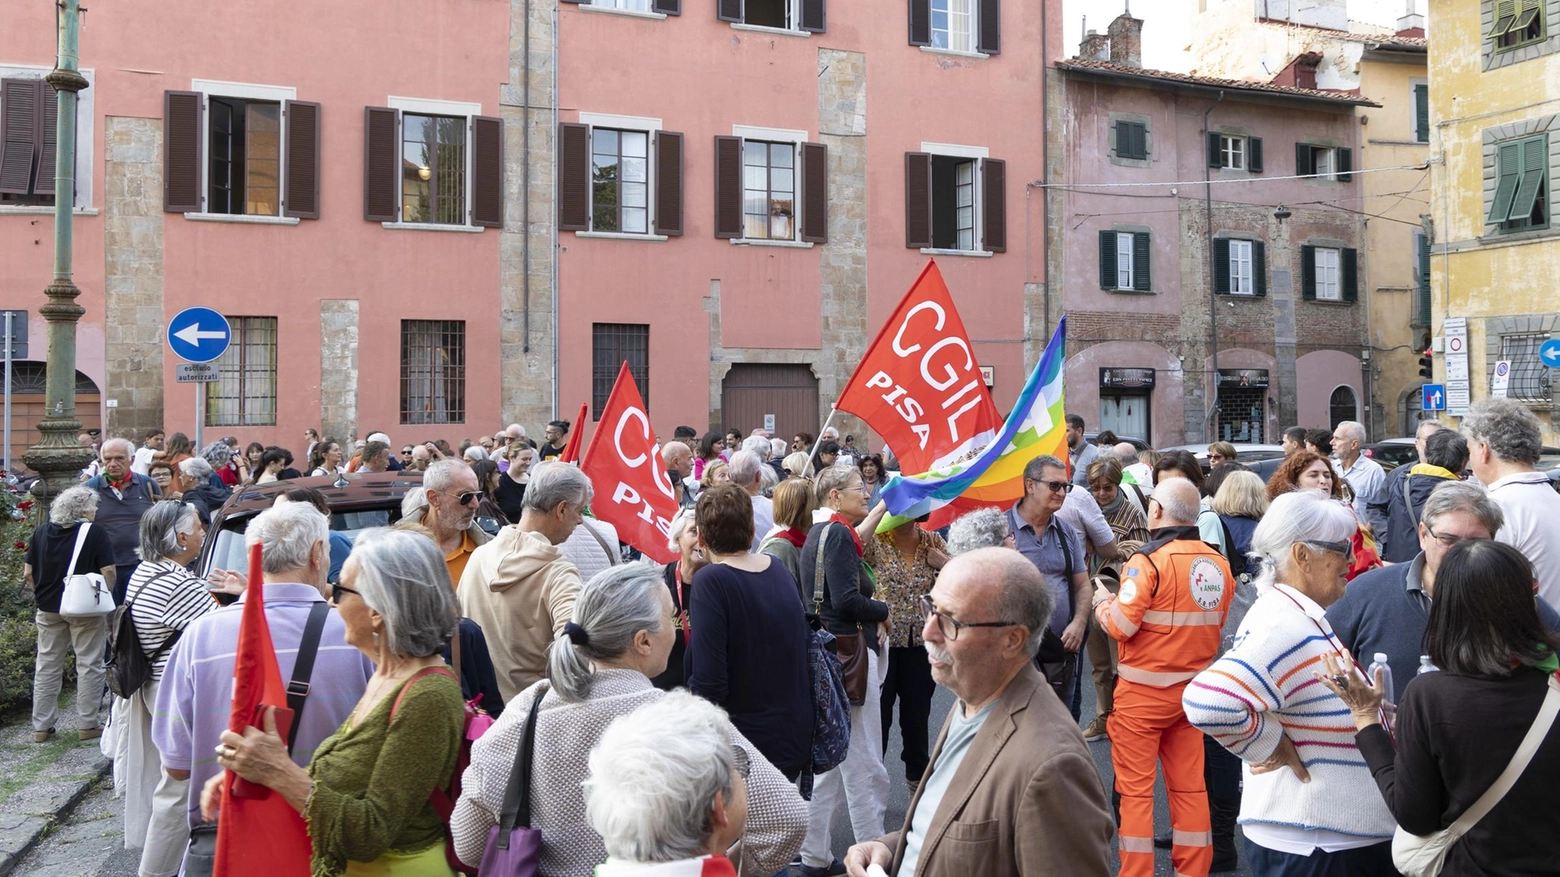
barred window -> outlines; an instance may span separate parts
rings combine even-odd
[[[277,413],[277,349],[278,319],[274,317],[248,316],[227,316],[232,335],[229,347],[214,363],[219,369],[218,381],[208,384],[206,394],[206,426],[252,426],[275,425]]]
[[[1550,369],[1545,367],[1539,355],[1540,348],[1550,337],[1548,333],[1501,335],[1501,352],[1500,359],[1510,361],[1511,367],[1507,393],[1509,397],[1525,403],[1549,405],[1551,401]]]
[[[650,404],[648,372],[648,342],[649,326],[642,324],[611,324],[595,323],[593,327],[593,420],[599,421],[623,363],[627,362],[647,409]]]
[[[465,321],[403,320],[401,326],[400,422],[404,424],[460,423],[465,421]]]

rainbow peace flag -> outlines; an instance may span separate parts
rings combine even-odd
[[[1067,321],[1064,314],[1002,429],[991,443],[946,466],[916,475],[894,477],[880,493],[890,512],[876,530],[880,533],[953,504],[969,508],[1013,503],[1023,496],[1023,470],[1029,462],[1040,455],[1053,454],[1065,460],[1065,415],[1063,397],[1064,341]]]

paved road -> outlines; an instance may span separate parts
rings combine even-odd
[[[14,873],[31,877],[136,877],[139,858],[123,849],[122,813],[121,802],[112,798],[110,783],[105,782],[86,797],[64,824],[19,864]],[[891,779],[891,792],[886,823],[890,828],[902,824],[909,801],[900,758],[900,739],[897,728],[892,732],[886,761]],[[1113,781],[1109,743],[1103,740],[1088,744],[1107,792]],[[842,855],[852,842],[848,819],[842,807],[834,822],[834,847]],[[938,689],[932,710],[933,736],[955,701],[947,689]],[[1168,809],[1161,783],[1157,791],[1156,834],[1169,832]],[[1156,875],[1174,875],[1168,852],[1161,850],[1156,855]],[[1085,685],[1082,712],[1085,722],[1094,714],[1093,686]],[[1236,877],[1250,877],[1243,857]],[[1087,667],[1084,672],[1085,682],[1089,679]]]

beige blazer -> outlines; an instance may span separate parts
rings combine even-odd
[[[1030,663],[1008,684],[997,706],[983,724],[935,812],[927,837],[923,839],[916,877],[968,877],[972,875],[1106,877],[1112,873],[1109,845],[1115,830],[1099,775],[1076,723],[1037,670]],[[880,839],[894,851],[892,873],[898,875],[905,853],[904,840],[926,785],[924,780],[911,801],[903,828]],[[933,765],[940,754],[949,728],[946,721],[932,753]]]

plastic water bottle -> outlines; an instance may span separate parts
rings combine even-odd
[[[1428,673],[1437,672],[1440,670],[1431,661],[1430,657],[1423,654],[1420,658],[1420,665],[1416,675],[1422,675]]]
[[[1372,662],[1367,669],[1367,680],[1370,684],[1374,684],[1378,668],[1381,670],[1383,699],[1381,706],[1386,718],[1386,726],[1390,729],[1394,723],[1396,706],[1395,701],[1395,690],[1391,668],[1388,662],[1388,656],[1384,653],[1374,653]]]

